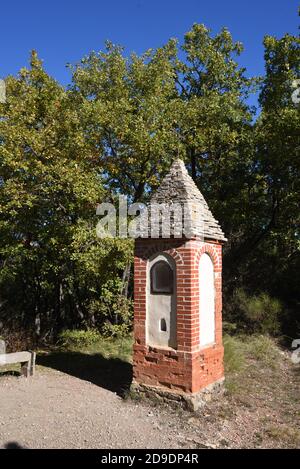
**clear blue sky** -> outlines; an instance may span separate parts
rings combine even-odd
[[[70,76],[65,66],[67,62],[74,63],[90,51],[102,49],[106,39],[125,46],[127,52],[134,51],[139,53],[150,47],[154,48],[163,44],[171,37],[176,37],[182,40],[184,33],[189,30],[194,22],[204,23],[216,33],[223,26],[228,27],[235,39],[244,43],[245,51],[240,60],[241,64],[247,68],[249,75],[261,74],[263,70],[263,52],[262,41],[265,33],[280,37],[287,32],[298,35],[297,0],[154,0],[26,0],[0,1],[0,78],[10,74],[16,74],[21,67],[27,65],[30,49],[36,49],[43,60],[46,70],[63,84],[69,83]]]

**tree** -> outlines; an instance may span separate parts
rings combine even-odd
[[[220,219],[229,241],[226,250],[232,254],[237,251],[249,226],[247,222],[251,208],[249,196],[254,185],[252,170],[255,164],[254,144],[252,120],[254,111],[246,103],[246,98],[255,90],[258,80],[246,78],[244,68],[239,67],[236,58],[243,50],[242,43],[234,42],[228,30],[224,28],[213,38],[210,30],[203,25],[194,24],[191,30],[186,34],[182,48],[184,59],[176,62],[176,80],[183,105],[180,120],[181,139],[185,147],[186,160],[190,168],[191,174],[208,201],[216,217]]]
[[[93,142],[95,150],[94,162],[95,168],[101,167],[109,188],[115,193],[120,192],[129,196],[133,202],[142,201],[152,187],[157,186],[160,175],[170,166],[171,159],[178,146],[174,129],[174,124],[179,100],[175,83],[175,72],[170,58],[176,53],[175,41],[170,41],[167,45],[154,51],[150,50],[140,57],[134,54],[127,58],[123,55],[123,49],[108,42],[106,48],[106,52],[92,53],[73,68],[73,93],[81,104],[81,116],[89,141]]]
[[[104,243],[86,234],[95,231],[97,221],[95,214],[96,206],[104,196],[104,189],[98,172],[90,164],[92,147],[81,126],[75,104],[70,93],[48,76],[34,51],[31,56],[31,69],[22,69],[18,77],[7,77],[7,103],[1,105],[0,138],[1,171],[0,202],[0,239],[2,318],[6,326],[17,324],[30,329],[34,326],[37,336],[51,335],[66,325],[95,322],[94,299],[104,286],[116,294],[119,288],[118,279],[123,265],[130,254],[114,240]],[[110,270],[107,274],[107,254],[110,253]],[[99,253],[92,262],[91,255],[98,249]],[[81,267],[85,261],[85,272]]]
[[[269,266],[273,265],[273,275],[268,280],[268,287],[285,301],[295,311],[299,310],[300,301],[298,284],[300,280],[300,216],[299,212],[300,174],[300,139],[299,134],[300,122],[299,103],[293,101],[293,83],[299,79],[300,59],[300,40],[297,36],[286,35],[279,39],[269,36],[264,38],[266,71],[260,95],[261,112],[255,127],[257,141],[258,167],[262,177],[262,182],[264,189],[262,204],[265,208],[265,215],[261,229],[260,243],[258,257],[263,256],[265,264],[261,268],[262,274],[269,270]]]

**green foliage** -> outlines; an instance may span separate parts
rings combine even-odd
[[[245,346],[243,338],[239,336],[232,336],[225,334],[223,338],[224,352],[224,367],[226,379],[225,380],[225,385],[227,393],[230,395],[236,394],[240,391],[241,385],[240,380],[246,366],[246,361]]]
[[[106,358],[114,358],[122,360],[131,363],[132,359],[132,354],[133,340],[131,335],[121,337],[115,337],[105,338],[100,341],[96,346],[96,350],[102,354]]]
[[[294,80],[299,79],[300,59],[300,37],[286,35],[279,39],[268,36],[264,39],[265,53],[266,73],[263,80],[260,98],[262,110],[255,127],[257,146],[257,165],[260,175],[260,208],[262,228],[257,251],[251,255],[252,259],[248,269],[254,270],[254,265],[256,261],[257,280],[261,285],[261,289],[268,289],[270,293],[283,299],[289,312],[289,316],[285,322],[284,331],[291,333],[295,331],[297,314],[299,310],[300,252],[300,234],[299,230],[300,222],[299,202],[300,184],[300,136],[299,132],[300,122],[299,104],[293,102],[292,95],[294,89],[292,85]]]
[[[99,333],[99,331],[95,329],[89,329],[85,330],[66,330],[60,333],[57,344],[62,351],[78,352],[92,354],[99,354],[106,359],[116,359],[123,360],[127,362],[131,362],[133,341],[131,335],[115,337],[105,337]]]
[[[277,363],[279,358],[279,352],[274,342],[270,337],[263,335],[256,335],[245,340],[246,348],[246,353],[249,357],[258,361],[272,368],[276,368]]]
[[[239,331],[243,330],[248,333],[259,333],[275,335],[280,331],[280,320],[282,312],[282,305],[278,299],[272,298],[264,292],[257,295],[250,295],[243,289],[236,289],[233,295],[230,305],[226,305],[225,316],[236,324]]]
[[[87,348],[92,346],[101,340],[101,336],[97,330],[93,329],[89,329],[85,330],[66,330],[60,333],[58,339],[58,344],[62,347],[69,349],[77,349]]]
[[[93,166],[91,156],[95,150],[85,135],[85,130],[81,125],[74,97],[48,76],[36,54],[32,53],[30,69],[22,69],[18,77],[8,77],[7,82],[7,103],[0,106],[0,164],[1,171],[0,200],[0,255],[1,265],[0,278],[2,310],[1,319],[6,329],[34,331],[37,340],[52,340],[61,328],[87,326],[102,322],[101,312],[95,311],[94,304],[105,287],[112,299],[119,295],[123,270],[131,259],[130,243],[117,240],[99,240],[95,234],[97,219],[95,212],[96,206],[106,195],[100,175],[100,169]]]
[[[119,338],[128,336],[132,329],[133,311],[133,301],[124,297],[120,295],[111,303],[105,305],[106,309],[99,308],[99,311],[102,312],[103,316],[107,317],[112,310],[114,315],[115,320],[114,323],[108,320],[105,321],[101,328],[102,334],[106,337],[115,337]]]
[[[226,334],[223,336],[224,350],[225,383],[227,392],[231,395],[243,392],[247,392],[249,377],[253,376],[254,379],[256,373],[261,375],[270,370],[274,371],[278,370],[278,365],[282,359],[280,355],[280,350],[273,339],[264,335],[255,335],[237,334],[233,336]]]
[[[123,49],[110,43],[106,43],[106,52],[92,53],[73,68],[73,93],[78,102],[80,116],[87,136],[100,150],[94,159],[95,168],[101,166],[105,172],[105,178],[112,191],[121,192],[130,196],[133,201],[141,201],[145,196],[145,191],[157,183],[161,173],[167,169],[170,163],[170,157],[177,148],[174,131],[174,115],[177,111],[177,93],[175,83],[175,73],[171,59],[176,53],[175,41],[170,41],[167,45],[155,51],[151,49],[140,57],[133,53],[128,60],[123,54]]]
[[[224,334],[233,335],[237,332],[237,325],[234,323],[233,323],[226,321],[223,320],[222,323],[223,328],[223,332]]]
[[[243,342],[239,337],[235,337],[228,335],[224,335],[223,339],[224,351],[224,361],[225,373],[235,373],[241,370],[245,365],[245,354]]]

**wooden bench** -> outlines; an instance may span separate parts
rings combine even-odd
[[[26,377],[34,375],[35,369],[35,365],[36,353],[31,351],[25,351],[21,352],[1,354],[0,352],[0,366],[4,366],[8,364],[12,364],[21,363],[21,375]]]

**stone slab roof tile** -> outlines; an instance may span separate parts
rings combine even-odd
[[[173,163],[168,174],[163,179],[160,186],[151,198],[151,203],[160,204],[164,203],[167,204],[177,203],[182,205],[194,202],[200,207],[200,212],[203,220],[199,220],[202,222],[204,238],[212,239],[222,241],[227,241],[223,232],[218,222],[212,214],[203,196],[196,185],[193,180],[189,175],[183,161],[177,158]]]

